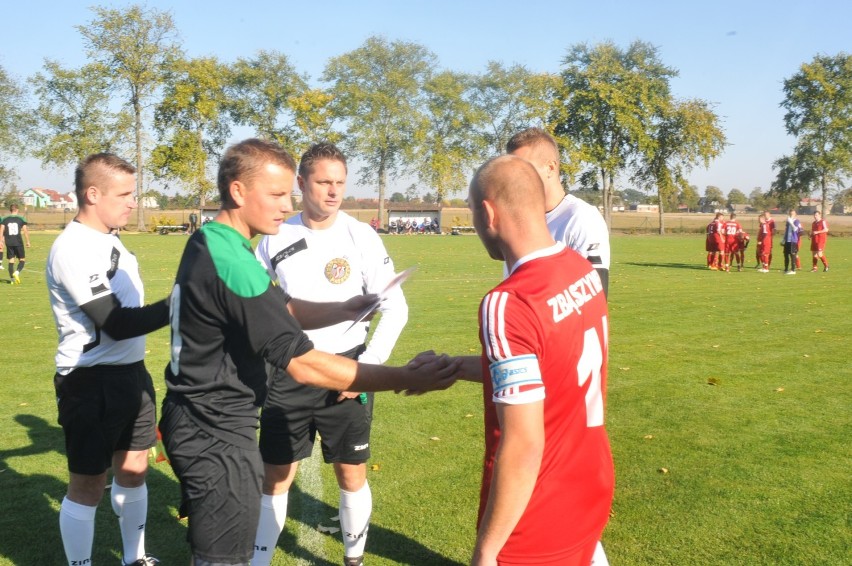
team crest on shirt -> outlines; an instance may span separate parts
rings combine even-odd
[[[340,284],[346,281],[349,277],[351,270],[349,263],[345,258],[334,258],[325,265],[324,273],[327,279],[333,284]]]

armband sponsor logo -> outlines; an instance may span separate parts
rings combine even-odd
[[[504,360],[493,362],[489,367],[493,389],[496,395],[503,391],[527,385],[541,384],[541,377],[536,356],[532,354],[529,354]]]
[[[554,322],[560,322],[574,312],[580,315],[582,307],[600,293],[603,292],[603,286],[599,274],[593,270],[583,277],[570,285],[560,293],[547,300],[547,304],[552,307],[553,318]]]

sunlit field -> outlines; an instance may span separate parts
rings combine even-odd
[[[809,273],[811,259],[803,253],[803,269],[794,277],[782,275],[783,258],[778,245],[771,274],[756,273],[750,247],[744,273],[718,273],[704,268],[703,234],[662,237],[614,235],[609,302],[611,317],[607,420],[616,466],[617,486],[611,519],[602,539],[612,566],[658,564],[742,564],[755,565],[848,564],[852,539],[850,526],[852,451],[852,371],[848,362],[852,313],[852,238],[829,238],[830,273]],[[478,386],[464,382],[449,390],[418,397],[378,394],[369,476],[375,504],[365,562],[371,565],[467,564],[473,545],[482,453],[482,399]],[[22,286],[7,285],[7,271],[0,272],[0,308],[3,318],[4,375],[0,381],[0,565],[64,564],[57,514],[67,481],[62,433],[57,423],[52,380],[56,335],[44,281],[45,258],[55,234],[34,232]],[[475,236],[385,236],[384,240],[398,270],[417,264],[420,268],[403,286],[410,306],[410,318],[390,363],[401,364],[426,348],[458,355],[478,353],[476,311],[479,300],[501,277],[501,266],[487,257]],[[323,531],[334,526],[338,493],[332,470],[315,457],[301,468],[275,564],[339,565],[343,552],[338,534]],[[147,549],[167,564],[189,564],[185,522],[177,520],[179,487],[167,463],[151,463]],[[186,235],[123,235],[126,245],[138,256],[149,302],[168,294]],[[117,563],[121,543],[116,522],[106,496],[98,511],[94,565]],[[162,396],[169,335],[165,328],[149,336],[147,365]]]

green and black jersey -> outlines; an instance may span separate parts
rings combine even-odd
[[[217,222],[210,222],[190,237],[181,260],[171,298],[171,360],[165,372],[168,389],[167,400],[186,406],[197,424],[212,435],[236,445],[250,447],[256,446],[258,411],[266,396],[266,362],[275,367],[285,368],[292,358],[308,352],[314,347],[295,319],[288,313],[285,294],[272,283],[266,271],[256,259],[249,241],[232,228]]]

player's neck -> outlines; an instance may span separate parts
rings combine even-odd
[[[554,209],[562,202],[566,194],[561,184],[557,183],[547,188],[546,195],[545,209],[547,213],[551,212]]]
[[[99,232],[106,233],[110,231],[111,227],[107,226],[98,216],[92,207],[85,207],[80,209],[75,217],[76,221],[85,226]]]
[[[322,230],[330,228],[334,225],[338,215],[337,211],[327,216],[310,215],[305,210],[301,214],[301,220],[304,226],[312,230]]]

